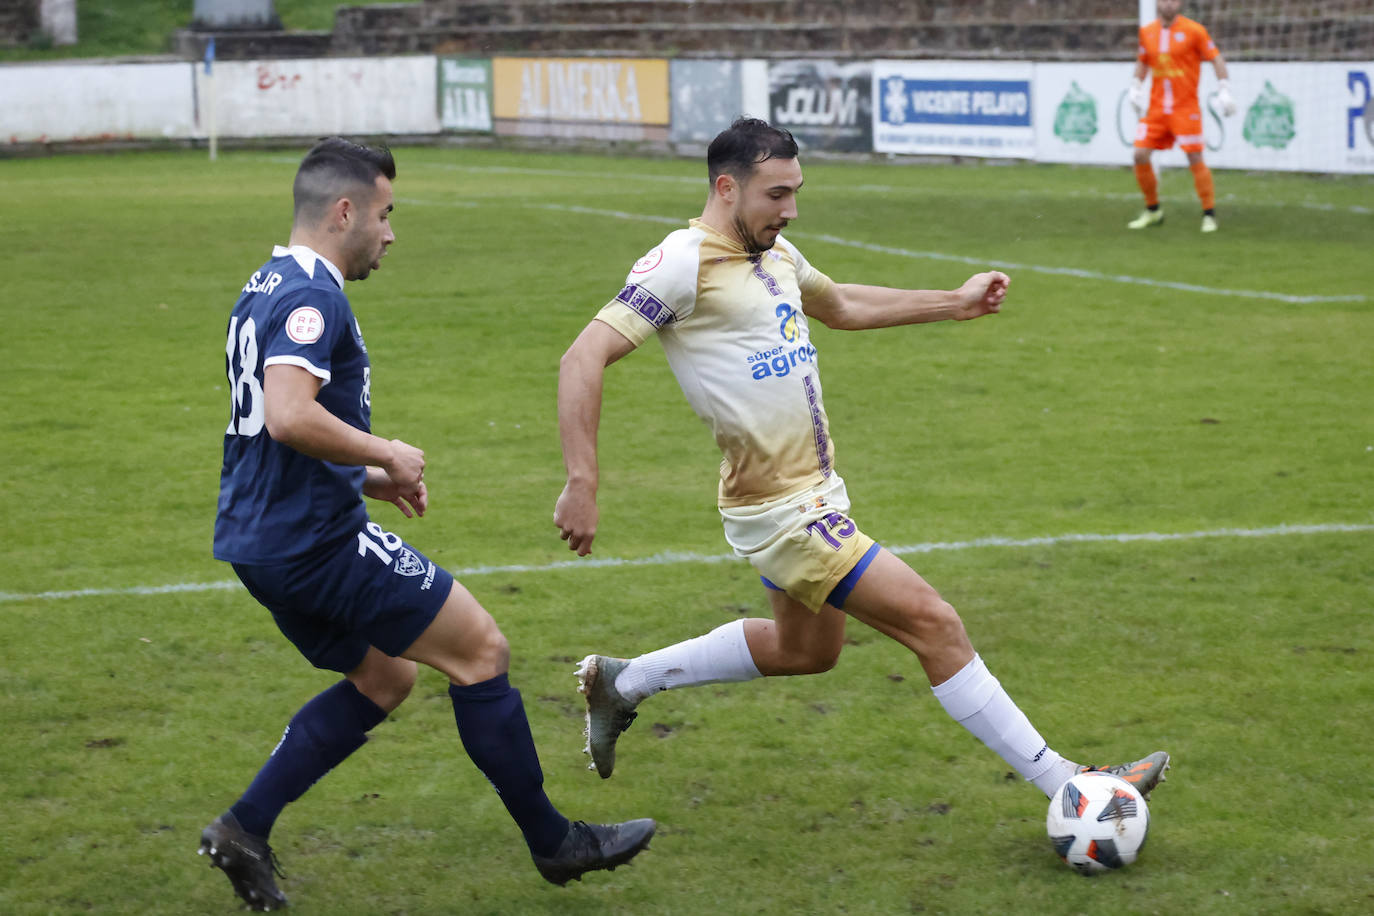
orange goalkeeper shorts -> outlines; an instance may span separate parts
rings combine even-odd
[[[1152,108],[1138,123],[1134,140],[1134,147],[1163,150],[1172,148],[1176,142],[1183,152],[1202,152],[1204,147],[1203,124],[1199,107],[1195,105],[1182,108],[1175,108],[1173,112],[1167,114]]]

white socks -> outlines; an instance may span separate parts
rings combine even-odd
[[[1049,797],[1075,772],[1078,766],[1052,750],[987,669],[980,656],[976,656],[953,677],[931,689],[947,713]],[[635,704],[662,690],[716,683],[747,681],[761,676],[746,643],[743,618],[721,626],[704,635],[636,657],[620,672],[615,683],[616,690],[627,700]]]
[[[951,716],[1049,797],[1076,771],[1076,764],[1063,758],[1049,747],[1024,714],[1012,701],[995,677],[990,674],[979,656],[975,654],[974,658],[950,679],[932,689],[936,697]]]
[[[762,676],[753,661],[744,634],[744,619],[722,625],[706,634],[635,658],[616,678],[615,688],[623,697],[633,703],[638,703],[653,693],[668,689],[716,683],[746,681]]]

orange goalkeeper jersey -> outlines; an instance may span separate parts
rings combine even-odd
[[[1201,61],[1211,61],[1220,53],[1203,25],[1184,16],[1177,16],[1166,30],[1158,19],[1140,28],[1138,60],[1149,68],[1153,75],[1149,114],[1166,113],[1197,106]]]

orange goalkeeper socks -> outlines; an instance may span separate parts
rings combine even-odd
[[[1189,165],[1193,175],[1196,192],[1203,210],[1209,212],[1213,210],[1215,205],[1213,180],[1211,172],[1206,163],[1200,160]]]
[[[1148,161],[1144,163],[1134,163],[1134,170],[1136,179],[1144,196],[1147,207],[1153,208],[1158,206],[1157,179],[1153,167]]]

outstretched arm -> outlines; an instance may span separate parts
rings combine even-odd
[[[907,290],[855,284],[835,284],[823,294],[804,301],[804,312],[834,329],[859,330],[946,320],[967,320],[1000,311],[1010,280],[1007,275],[998,271],[975,274],[956,290]]]
[[[635,348],[635,344],[603,322],[592,320],[560,360],[558,396],[559,429],[567,477],[566,485],[556,503],[553,520],[569,548],[581,556],[589,555],[596,532],[599,516],[596,500],[599,477],[597,454],[597,435],[601,410],[605,368]]]

